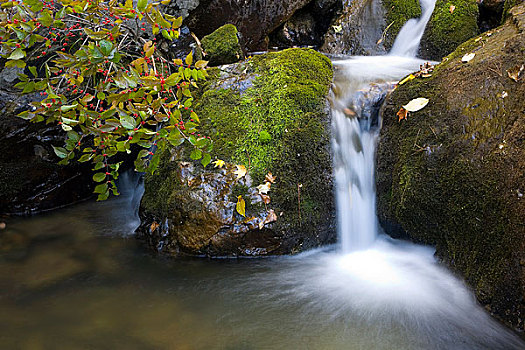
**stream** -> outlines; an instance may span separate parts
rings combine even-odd
[[[436,261],[433,248],[392,239],[382,233],[375,214],[374,157],[381,124],[380,107],[385,95],[401,77],[418,70],[423,61],[415,58],[420,39],[434,5],[434,0],[422,0],[423,14],[419,20],[410,20],[402,30],[391,53],[385,56],[355,57],[333,62],[336,72],[332,100],[333,141],[339,244],[291,256],[250,259],[170,259],[152,256],[132,234],[138,225],[137,207],[143,190],[137,175],[124,174],[120,182],[121,196],[101,203],[89,202],[35,217],[10,220],[0,236],[0,342],[2,349],[359,349],[525,349],[521,339],[496,321],[480,306],[464,283]]]

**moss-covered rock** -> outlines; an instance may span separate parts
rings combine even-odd
[[[207,55],[206,58],[211,66],[214,66],[238,62],[243,56],[242,48],[239,41],[237,28],[231,24],[226,24],[213,32],[202,39],[202,46]]]
[[[180,161],[185,158],[180,154],[164,154],[162,166],[156,175],[146,177],[146,189],[142,202],[143,231],[154,246],[162,245],[162,250],[172,254],[183,253],[212,255],[259,255],[292,253],[333,241],[335,237],[329,126],[326,98],[332,78],[332,63],[324,56],[312,50],[302,49],[291,49],[257,56],[248,61],[212,70],[210,75],[214,76],[195,107],[200,117],[202,132],[214,140],[213,157],[227,162],[225,168],[205,168]],[[277,178],[269,193],[272,202],[265,204],[256,187],[265,182],[269,171]],[[246,218],[241,217],[235,210],[238,196],[242,196],[246,204]],[[248,170],[248,176],[239,179],[234,175],[235,165],[244,165]],[[152,222],[167,223],[164,227],[151,226]]]
[[[510,78],[508,72],[516,72],[524,64],[525,50],[525,4],[510,10],[514,17],[503,26],[465,43],[436,67],[432,77],[425,79],[418,78],[397,88],[387,100],[383,108],[383,125],[377,158],[377,188],[379,217],[385,228],[391,233],[436,246],[436,254],[453,269],[462,275],[474,290],[479,301],[493,313],[511,325],[523,329],[525,290],[525,198],[525,111],[523,107],[525,92],[524,78],[519,76],[517,81]],[[402,105],[417,97],[426,97],[431,101],[425,108],[408,116],[408,120],[399,122],[396,113]],[[464,54],[475,53],[474,59],[467,63],[460,62]]]
[[[409,19],[421,16],[422,11],[418,0],[381,0],[386,11],[386,24],[388,28],[385,33],[385,45],[387,49],[390,49],[394,42],[397,35],[403,26]]]
[[[507,18],[509,14],[509,10],[513,7],[521,3],[523,3],[524,0],[505,0],[502,16],[502,18],[501,20],[503,24]]]
[[[461,44],[479,33],[478,25],[479,9],[476,0],[437,0],[435,6],[432,16],[425,30],[421,43],[419,53],[420,57],[436,60],[439,60],[453,51]]]

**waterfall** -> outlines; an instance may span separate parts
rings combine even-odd
[[[434,8],[435,0],[420,0],[423,15],[418,19],[410,19],[402,28],[388,56],[360,56],[341,61],[335,61],[336,77],[332,100],[333,149],[334,153],[334,173],[336,185],[336,197],[338,230],[343,252],[362,250],[368,247],[375,241],[378,231],[378,221],[376,215],[375,172],[375,152],[380,123],[379,109],[386,94],[393,88],[393,84],[404,76],[418,69],[424,61],[415,58],[424,30]]]

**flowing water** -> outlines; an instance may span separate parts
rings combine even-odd
[[[380,124],[379,107],[386,92],[392,88],[392,82],[417,69],[422,62],[408,52],[420,33],[413,29],[412,36],[400,36],[406,50],[383,57],[356,57],[334,63],[337,73],[333,99],[334,161],[340,245],[288,257],[229,260],[178,259],[168,260],[150,256],[133,237],[132,232],[138,224],[136,209],[142,188],[133,177],[124,178],[121,197],[102,203],[86,203],[54,213],[28,219],[8,220],[6,229],[0,232],[0,348],[5,349],[365,349],[524,349],[525,344],[488,315],[461,281],[435,261],[432,248],[393,240],[381,234],[375,214],[374,155]],[[409,22],[413,28],[425,28],[423,23]]]

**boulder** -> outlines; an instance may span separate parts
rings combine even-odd
[[[215,167],[211,164],[204,168],[198,163],[189,162],[188,152],[174,151],[164,153],[158,173],[145,177],[145,191],[141,204],[142,227],[138,231],[154,249],[170,255],[182,254],[216,256],[253,256],[293,253],[335,241],[335,212],[333,199],[330,142],[330,123],[326,97],[332,80],[332,63],[324,56],[310,49],[290,49],[256,56],[247,61],[210,70],[213,76],[195,108],[201,120],[201,132],[214,140],[213,159],[226,161],[224,167]],[[240,215],[236,209],[241,197],[245,204],[245,216]],[[238,166],[247,168],[247,175],[236,173]],[[260,194],[265,190],[261,186],[272,186],[265,197]]]
[[[293,16],[285,23],[271,33],[269,37],[270,41],[269,46],[272,48],[276,47],[278,48],[301,47],[308,46],[319,47],[323,44],[324,36],[332,23],[334,16],[342,10],[344,1],[340,0],[315,0],[303,8],[295,12]]]
[[[482,304],[495,315],[509,324],[522,330],[525,313],[525,114],[523,99],[525,92],[525,4],[510,9],[510,17],[505,25],[476,37],[463,44],[436,67],[430,78],[417,78],[397,88],[387,99],[382,111],[383,123],[377,157],[377,192],[378,214],[383,227],[392,235],[436,246],[436,255],[455,271],[463,276]],[[420,111],[409,114],[407,120],[398,121],[396,114],[401,106],[418,97],[429,98],[429,104]],[[461,62],[465,54],[476,54],[469,62]]]
[[[202,38],[202,47],[206,54],[205,59],[209,61],[209,66],[214,66],[228,64],[237,62],[244,57],[241,46],[239,43],[238,32],[236,27],[231,24],[226,24],[216,30],[212,33]]]
[[[189,14],[185,20],[186,25],[200,38],[211,33],[216,29],[226,24],[234,24],[243,36],[245,47],[242,48],[249,51],[267,50],[268,45],[267,36],[286,21],[299,9],[312,1],[310,0],[284,0],[280,1],[268,0],[205,0],[195,1],[177,0],[168,5],[167,13],[182,15]]]
[[[333,54],[354,55],[372,55],[385,54],[391,47],[398,33],[407,20],[421,15],[421,9],[418,0],[356,0],[352,1],[346,1],[342,14],[335,20],[325,36],[321,51]]]
[[[4,68],[0,73],[0,213],[7,214],[31,214],[67,205],[89,197],[92,193],[91,168],[77,164],[66,166],[57,165],[59,159],[54,152],[50,144],[59,145],[63,144],[65,133],[56,125],[34,124],[16,117],[18,113],[28,108],[28,103],[39,97],[34,95],[20,95],[19,90],[13,87],[18,77],[16,68]],[[0,61],[3,68],[4,62]]]
[[[445,56],[455,50],[458,46],[479,33],[478,23],[479,13],[478,5],[476,0],[437,0],[435,6],[433,13],[423,35],[420,46],[419,52],[419,56],[423,58],[439,61]]]

